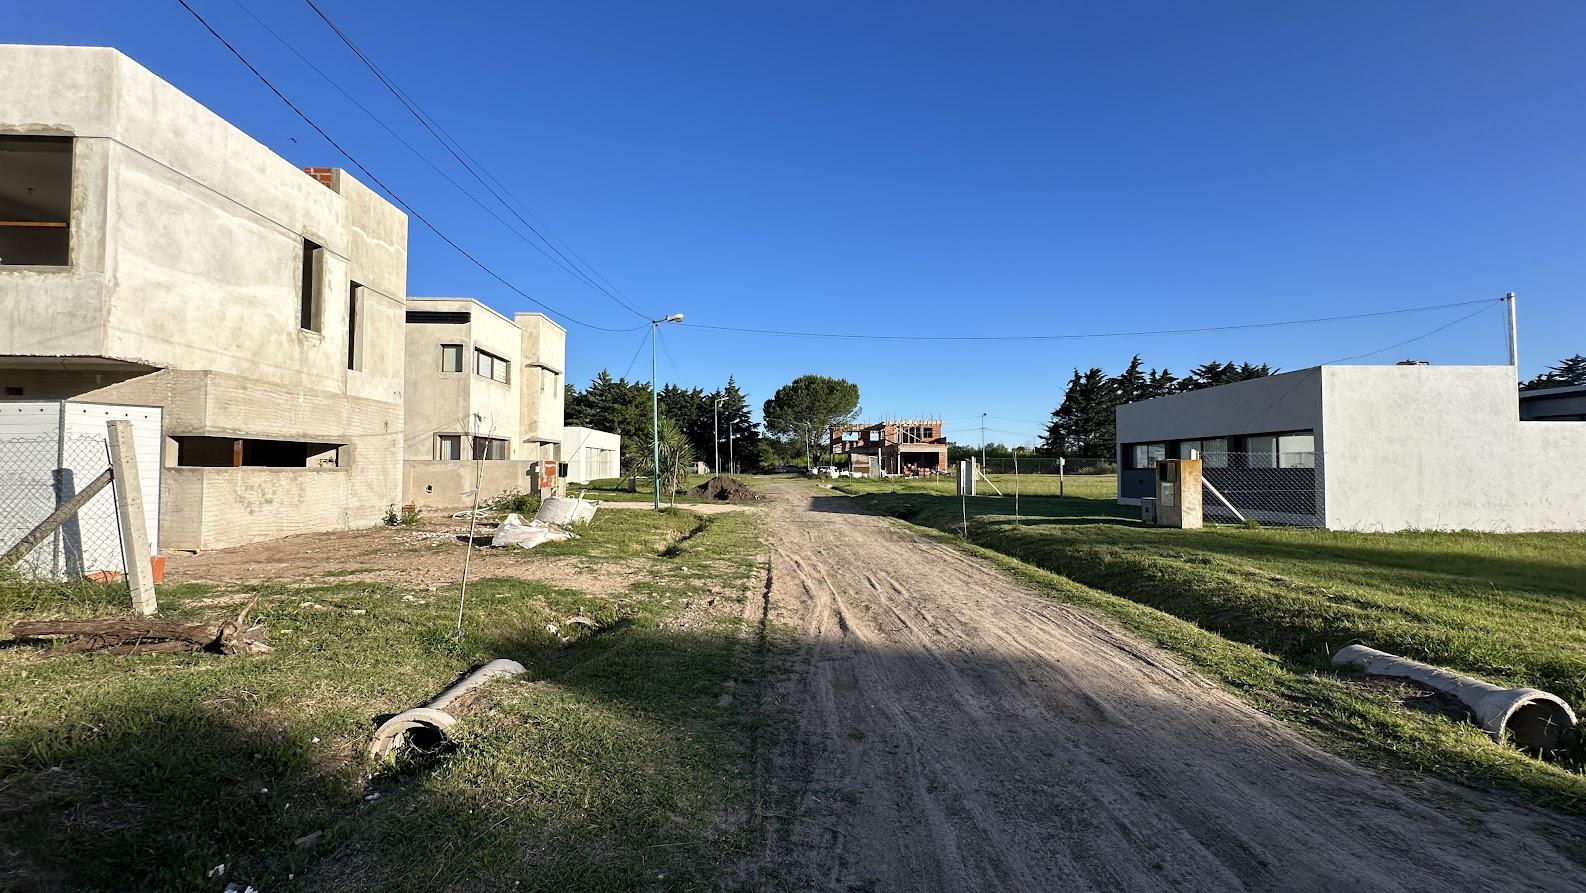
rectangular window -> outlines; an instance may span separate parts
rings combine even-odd
[[[441,372],[455,372],[459,373],[463,371],[463,345],[445,344],[441,346]]]
[[[0,265],[66,266],[70,263],[69,246],[72,181],[73,140],[67,137],[23,136],[0,136]]]
[[[1246,467],[1255,468],[1278,468],[1276,448],[1277,437],[1269,435],[1246,437]]]
[[[359,335],[360,315],[363,287],[354,281],[349,284],[347,313],[348,317],[348,345],[347,368],[354,371],[361,370],[361,345]]]
[[[1278,468],[1315,468],[1314,434],[1310,433],[1281,434],[1277,439],[1277,448]]]
[[[1134,444],[1131,449],[1131,468],[1138,469],[1148,469],[1154,467],[1155,463],[1166,458],[1166,443],[1156,442],[1158,443]]]
[[[1209,438],[1202,441],[1202,454],[1203,466],[1207,468],[1226,468],[1228,463],[1228,442],[1226,438]]]
[[[508,443],[506,439],[476,436],[473,439],[473,450],[475,458],[489,460],[502,460],[507,459]]]
[[[187,467],[247,467],[326,468],[341,467],[343,444],[206,436],[178,436],[172,438],[177,444],[177,465]]]
[[[934,428],[930,427],[923,428],[923,438],[928,440],[934,438]]]
[[[502,358],[482,350],[476,349],[476,374],[503,383],[508,383],[510,363]]]
[[[435,444],[435,458],[441,460],[460,460],[462,456],[462,435],[436,435]]]
[[[323,248],[311,240],[303,238],[299,293],[300,301],[300,329],[318,332],[322,331],[322,306],[320,274]]]
[[[1176,449],[1176,458],[1183,459],[1199,458],[1203,450],[1203,441],[1199,440],[1188,440],[1179,442]]]

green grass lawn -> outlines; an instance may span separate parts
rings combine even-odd
[[[969,541],[1035,574],[1060,597],[1102,609],[1162,642],[1269,709],[1333,736],[1378,764],[1435,770],[1470,782],[1495,783],[1586,812],[1586,789],[1580,748],[1561,756],[1562,769],[1489,743],[1478,731],[1438,713],[1420,712],[1332,670],[1328,657],[1346,644],[1360,643],[1504,683],[1544,688],[1568,700],[1579,711],[1586,707],[1586,534],[1362,533],[1274,528],[1217,527],[1188,531],[1141,526],[1135,510],[1098,499],[1021,498],[1021,519],[1015,519],[1011,499],[968,499]],[[926,494],[873,492],[860,498],[866,508],[953,535],[962,531],[960,499]]]
[[[653,486],[648,478],[642,476],[638,479],[636,492],[626,491],[627,478],[598,479],[585,484],[568,483],[568,495],[577,496],[582,490],[587,498],[610,501],[639,502],[653,502]],[[675,495],[662,492],[663,504],[685,504],[700,501],[687,495],[688,491],[710,479],[712,475],[697,475],[691,474],[686,477],[682,490]]]
[[[600,597],[530,582],[491,578],[470,584],[461,642],[454,637],[459,589],[415,590],[338,580],[324,585],[249,587],[277,651],[267,656],[161,655],[118,657],[55,656],[30,644],[0,647],[0,889],[217,891],[232,881],[266,890],[699,889],[746,844],[727,815],[742,807],[744,720],[722,696],[742,662],[740,606],[756,570],[761,532],[752,512],[703,517],[675,512],[601,514],[576,540],[521,553],[524,561],[566,556],[620,562],[632,584],[619,595]],[[370,763],[363,754],[375,719],[430,698],[469,668],[493,657],[512,657],[531,669],[525,680],[495,683],[464,711],[451,752],[390,765]],[[123,609],[125,589],[28,586],[0,583],[0,622],[47,616],[103,616]],[[160,589],[162,614],[196,619],[235,615],[238,604],[215,605],[210,587],[191,585]],[[621,622],[595,636],[566,621],[579,614]],[[318,830],[323,840],[301,849],[294,841]]]
[[[1063,495],[1093,499],[1114,499],[1116,495],[1116,474],[1066,475],[1060,479],[1057,475],[1040,474],[1020,475],[993,473],[986,476],[995,488],[988,486],[986,480],[978,480],[977,491],[986,495],[994,495],[998,489],[1006,496],[1011,497],[1017,492],[1021,499],[1030,496],[1057,496],[1061,486]],[[839,479],[834,482],[838,490],[856,495],[872,493],[909,493],[949,495],[956,494],[956,479],[954,475],[942,475],[929,478]]]

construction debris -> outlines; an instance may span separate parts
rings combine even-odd
[[[497,528],[492,538],[490,545],[494,548],[517,546],[530,550],[543,543],[562,541],[574,538],[574,534],[552,524],[537,520],[524,523],[520,516],[514,513],[507,515]]]
[[[439,741],[445,740],[447,731],[456,723],[456,718],[444,709],[465,695],[495,679],[524,675],[527,671],[520,663],[507,659],[496,659],[486,664],[463,678],[426,704],[394,715],[379,726],[374,735],[369,748],[370,755],[377,759],[393,754],[414,732],[424,733]],[[365,798],[371,800],[378,796],[377,792]]]
[[[587,522],[592,519],[599,505],[597,501],[584,500],[581,493],[577,498],[549,497],[543,500],[540,506],[533,519],[546,524],[564,526]]]
[[[1556,750],[1576,727],[1577,720],[1570,706],[1555,695],[1533,688],[1504,688],[1430,665],[1360,645],[1351,645],[1340,650],[1331,661],[1336,665],[1351,665],[1368,674],[1406,678],[1455,697],[1467,708],[1480,726],[1494,741],[1502,743],[1507,735],[1519,746],[1530,751],[1544,753]]]
[[[169,653],[204,651],[227,654],[271,653],[266,630],[262,624],[246,625],[247,615],[257,601],[256,596],[233,621],[200,622],[143,618],[112,618],[108,619],[19,621],[13,625],[12,635],[19,639],[63,637],[68,640],[56,643],[54,651],[73,653],[88,652],[111,655]]]

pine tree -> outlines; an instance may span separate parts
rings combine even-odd
[[[1132,358],[1126,369],[1113,380],[1113,386],[1117,394],[1119,402],[1124,404],[1136,402],[1151,397],[1149,381],[1142,368],[1142,361],[1140,355],[1136,354]]]
[[[1061,405],[1053,411],[1042,445],[1043,449],[1070,456],[1103,456],[1112,452],[1115,428],[1115,410],[1120,398],[1115,380],[1108,377],[1098,368],[1092,368],[1083,374],[1075,369],[1067,387]]]
[[[1547,371],[1522,384],[1522,390],[1533,390],[1549,388],[1586,385],[1586,355],[1576,354],[1562,360]]]

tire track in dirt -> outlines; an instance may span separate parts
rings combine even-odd
[[[762,697],[768,710],[788,717],[786,731],[761,750],[765,853],[744,875],[755,888],[898,891],[955,890],[1357,890],[1584,889],[1579,869],[1541,833],[1553,816],[1436,783],[1438,807],[1322,751],[1157,650],[1095,618],[1030,592],[981,562],[873,517],[846,512],[846,497],[814,497],[800,485],[782,484],[766,511],[772,540],[769,619],[794,639],[781,653]]]

